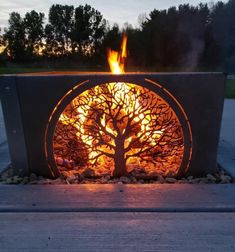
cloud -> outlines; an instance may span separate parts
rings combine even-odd
[[[208,2],[211,0],[157,0],[159,1],[152,0],[148,0],[142,1],[138,0],[126,0],[122,1],[112,0],[79,0],[81,1],[73,0],[67,0],[66,2],[63,0],[40,0],[40,2],[37,0],[32,0],[28,1],[22,0],[1,0],[0,7],[0,26],[6,26],[9,17],[9,13],[16,11],[23,15],[28,11],[30,11],[33,9],[37,11],[44,12],[47,18],[49,8],[51,5],[56,3],[61,4],[74,5],[75,7],[79,5],[89,4],[101,12],[106,19],[112,23],[116,22],[121,25],[126,22],[131,23],[129,24],[137,25],[138,16],[144,13],[149,14],[154,8],[161,9],[167,8],[171,6],[176,6],[184,3],[197,4],[200,2]]]

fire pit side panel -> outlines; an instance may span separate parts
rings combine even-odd
[[[60,175],[53,168],[49,166],[45,154],[45,135],[46,129],[50,115],[60,99],[72,88],[82,79],[81,77],[75,78],[68,78],[68,76],[62,76],[46,75],[40,76],[19,76],[17,81],[22,113],[25,137],[28,150],[28,159],[30,171],[39,175],[50,178],[58,177]]]
[[[2,104],[4,118],[6,129],[9,151],[10,152],[11,164],[15,174],[18,174],[22,176],[29,174],[28,159],[28,155],[25,140],[24,130],[22,121],[22,117],[20,103],[16,83],[16,77],[7,78],[9,77],[0,77],[0,88],[1,106]]]

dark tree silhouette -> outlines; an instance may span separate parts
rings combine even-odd
[[[14,60],[21,62],[25,59],[25,55],[26,51],[25,46],[25,32],[23,19],[21,18],[20,14],[16,12],[12,12],[10,15],[9,21],[9,26],[6,30],[5,28],[4,40],[6,41],[7,47],[7,52],[11,59]]]
[[[5,42],[3,38],[2,31],[1,27],[0,30],[0,47],[5,46]]]
[[[22,17],[16,12],[10,13],[9,24],[3,35],[3,42],[6,46],[5,55],[2,59],[8,59],[21,63],[30,60],[46,59],[56,65],[69,63],[95,67],[106,65],[106,49],[110,47],[114,49],[120,42],[123,30],[128,34],[128,52],[127,69],[134,70],[167,71],[205,71],[220,70],[234,72],[235,58],[235,38],[234,34],[235,26],[235,0],[230,0],[226,2],[218,2],[214,4],[200,4],[196,6],[185,4],[163,10],[154,9],[147,17],[140,19],[140,27],[134,28],[126,24],[123,29],[116,26],[110,27],[99,11],[87,4],[78,6],[53,4],[49,10],[48,23],[44,26],[44,14],[33,10]]]
[[[220,66],[225,70],[234,73],[235,71],[235,15],[235,0],[229,0],[227,3],[219,2],[212,8],[211,15],[211,25],[213,33],[214,36],[217,44],[217,46],[219,46],[221,50],[221,55]]]
[[[70,50],[72,42],[71,39],[71,35],[73,27],[73,23],[74,7],[72,6],[55,4],[57,5],[52,5],[49,11],[49,23],[46,28],[46,35],[50,36],[49,37],[49,41],[53,40],[53,49],[56,54],[65,55],[70,53],[71,51]]]
[[[83,140],[87,150],[90,155],[88,161],[94,165],[98,164],[99,158],[104,157],[111,159],[114,163],[113,176],[118,177],[128,174],[127,167],[128,159],[137,158],[141,161],[166,164],[169,157],[181,151],[181,155],[183,155],[183,138],[181,126],[175,114],[168,104],[154,93],[145,88],[140,87],[132,84],[120,83],[110,83],[98,86],[83,93],[76,98],[67,106],[60,119],[61,122],[68,127],[76,127],[77,131],[77,137]]]
[[[44,21],[44,14],[42,13],[37,13],[37,12],[33,10],[34,11],[28,12],[26,13],[23,22],[24,22],[25,34],[25,40],[27,55],[29,55],[29,57],[31,57],[38,54],[43,45],[44,29],[43,25]]]
[[[73,43],[73,47],[77,48],[77,50],[81,52],[89,55],[95,52],[96,49],[102,41],[105,31],[106,22],[103,18],[103,17],[99,11],[86,4],[86,5],[83,6],[81,5],[75,9],[74,20],[74,24],[72,32]]]

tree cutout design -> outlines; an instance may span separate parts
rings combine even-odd
[[[79,95],[68,104],[60,117],[55,130],[54,139],[54,153],[57,164],[62,165],[66,163],[70,164],[70,168],[82,169],[84,167],[91,167],[95,170],[102,166],[108,166],[110,170],[110,174],[116,177],[125,176],[129,174],[132,166],[143,168],[147,174],[152,172],[176,175],[182,160],[184,149],[183,131],[179,120],[173,110],[166,101],[153,92],[143,87],[134,84],[124,83],[108,83],[97,86],[86,91]]]

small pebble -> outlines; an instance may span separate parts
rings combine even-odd
[[[31,173],[29,177],[29,181],[31,182],[37,180],[38,178],[36,174],[32,173]]]
[[[193,176],[189,176],[188,175],[187,180],[192,180],[193,178]]]
[[[83,176],[89,178],[94,176],[95,174],[94,170],[90,168],[86,168],[82,173]]]
[[[12,184],[13,182],[12,178],[7,178],[6,181],[7,184]]]
[[[74,183],[74,182],[77,178],[77,176],[73,175],[71,175],[66,178],[67,180],[70,184],[73,183]]]
[[[213,175],[209,174],[207,174],[206,178],[211,181],[214,181],[215,183],[216,179]]]
[[[22,177],[15,175],[12,170],[2,173],[0,176],[0,184],[35,184],[39,185],[50,184],[54,185],[61,184],[121,184],[161,184],[165,183],[172,184],[176,183],[179,184],[213,184],[217,183],[223,184],[232,183],[234,179],[223,170],[219,170],[214,174],[208,174],[204,177],[196,178],[192,176],[188,176],[187,178],[182,178],[178,180],[170,175],[166,177],[160,174],[153,172],[147,173],[150,175],[151,173],[151,178],[149,180],[146,173],[143,173],[143,169],[139,168],[135,168],[133,172],[131,172],[130,177],[124,176],[117,178],[113,178],[107,173],[101,177],[96,179],[91,178],[95,175],[94,169],[89,168],[85,168],[81,175],[76,169],[73,173],[69,171],[64,171],[61,177],[53,180],[44,178],[33,173],[28,176]],[[138,179],[138,177],[142,178],[141,173],[145,179]],[[155,179],[154,180],[153,176],[158,178]]]
[[[162,175],[158,175],[157,180],[161,183],[165,183],[165,180]]]
[[[123,176],[122,177],[121,176],[119,180],[124,183],[129,183],[130,181],[131,180],[127,177]]]
[[[164,180],[168,183],[176,183],[178,181],[174,178],[168,178],[168,177]]]
[[[233,180],[232,179],[230,176],[226,175],[221,175],[220,178],[221,179],[220,183],[227,184],[225,183],[229,183]]]

